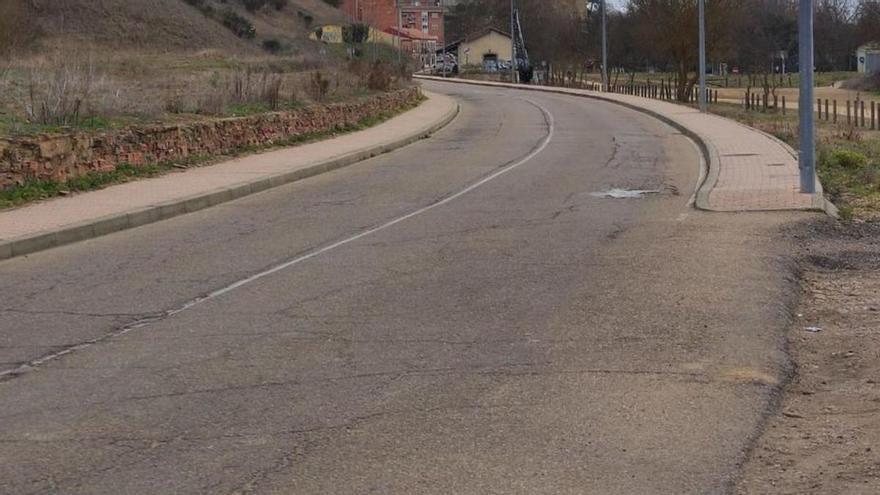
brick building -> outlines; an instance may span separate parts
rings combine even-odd
[[[439,43],[444,43],[443,10],[444,4],[450,4],[450,0],[343,0],[339,9],[350,16],[353,21],[369,24],[382,31],[388,32],[399,24],[398,14],[404,29],[417,30],[428,36],[435,37]],[[396,6],[400,2],[400,13]]]

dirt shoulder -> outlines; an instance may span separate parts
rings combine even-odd
[[[846,224],[825,220],[797,226],[791,233],[803,248],[798,254],[801,269],[804,294],[788,336],[791,356],[797,371],[783,392],[777,414],[771,418],[745,466],[735,494],[880,494],[880,223]]]

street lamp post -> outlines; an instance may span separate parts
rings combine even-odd
[[[699,72],[699,104],[701,112],[707,112],[706,89],[706,41],[705,18],[705,0],[699,0]]]
[[[397,20],[398,30],[397,34],[398,42],[398,65],[402,67],[402,17],[401,0],[396,0],[397,14]]]
[[[514,0],[510,0],[510,22],[511,30],[510,28],[511,42],[511,59],[510,63],[511,65],[510,69],[511,83],[516,83],[516,44],[515,21],[515,13],[514,15],[515,4]]]
[[[815,165],[815,125],[813,109],[814,63],[814,42],[813,35],[814,17],[813,0],[800,0],[799,11],[799,66],[800,78],[799,101],[800,139],[799,168],[800,172],[800,184],[801,192],[811,194],[816,192]]]
[[[603,91],[609,91],[608,65],[607,42],[607,25],[606,4],[606,0],[601,0],[601,12],[602,34],[602,71]]]
[[[447,77],[447,73],[446,58],[447,54],[446,50],[445,25],[446,25],[445,14],[445,0],[440,0],[439,5],[441,10],[440,17],[442,34],[441,32],[442,54],[442,58],[443,78]]]

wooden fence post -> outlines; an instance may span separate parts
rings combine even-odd
[[[836,124],[838,120],[837,100],[835,98],[832,103],[833,103],[833,111],[832,122]]]
[[[861,126],[862,128],[866,127],[865,112],[865,104],[864,100],[860,100],[860,108]]]
[[[852,124],[851,113],[851,101],[847,100],[846,106],[847,124],[847,125],[851,125]]]
[[[876,102],[872,101],[871,104],[871,128],[872,130],[876,130]]]
[[[785,95],[782,95],[782,115],[785,116],[786,114],[786,99]]]
[[[822,117],[822,102],[820,97],[818,100],[817,98],[818,115],[817,120],[821,121]],[[826,120],[827,118],[827,113],[826,115]]]
[[[829,100],[827,99],[825,99],[825,120],[828,121],[829,119]]]

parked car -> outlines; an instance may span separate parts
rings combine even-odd
[[[456,74],[460,71],[457,64],[447,62],[445,65],[445,74]],[[444,74],[444,64],[438,61],[438,62],[434,64],[432,71],[435,74]]]

